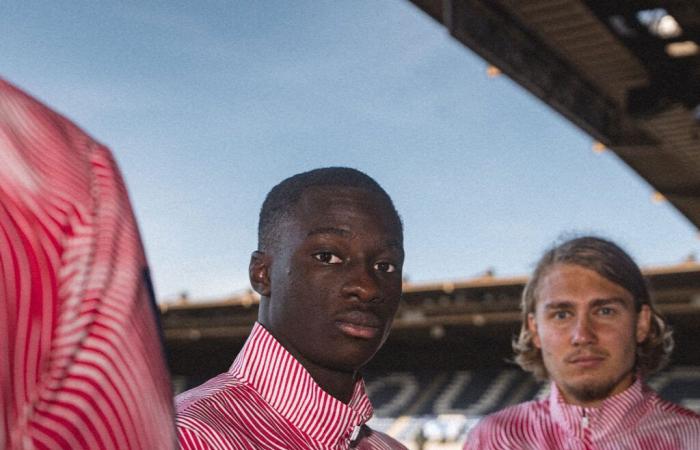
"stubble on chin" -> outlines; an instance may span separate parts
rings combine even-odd
[[[568,394],[579,402],[584,403],[588,403],[602,400],[608,397],[614,388],[614,383],[597,383],[593,384],[591,383],[580,386],[565,385],[565,389]]]
[[[563,383],[563,387],[569,396],[582,403],[588,403],[602,401],[609,397],[620,383],[629,375],[627,373],[616,379],[600,380],[588,381],[575,385]]]

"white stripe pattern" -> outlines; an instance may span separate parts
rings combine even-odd
[[[179,395],[176,400],[178,414],[176,420],[179,440],[182,450],[297,449],[333,450],[350,448],[369,449],[406,449],[403,445],[388,436],[370,429],[366,424],[373,412],[362,379],[357,381],[352,398],[347,406],[324,391],[296,359],[260,324],[256,322],[246,343],[229,370],[198,387]],[[360,438],[351,441],[352,432],[360,426]]]
[[[101,450],[166,450],[176,448],[169,378],[163,358],[144,253],[123,181],[108,149],[96,142],[69,121],[0,78],[0,296],[0,448],[10,450],[50,449]]]
[[[587,408],[566,404],[555,384],[551,384],[549,397],[532,401],[510,407],[482,419],[468,435],[464,450],[503,450],[507,449],[542,450],[700,450],[700,418],[698,414],[662,399],[639,378],[631,387],[619,394],[604,400],[600,406],[595,408]]]

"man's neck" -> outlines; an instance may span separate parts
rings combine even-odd
[[[357,373],[343,372],[305,364],[306,363],[297,359],[306,369],[317,384],[327,393],[346,405],[351,400],[354,390]]]

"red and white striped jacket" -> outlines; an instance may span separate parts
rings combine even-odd
[[[69,121],[0,78],[0,448],[9,450],[50,449],[94,450],[164,450],[176,448],[171,390],[156,324],[154,304],[144,254],[124,184],[108,149],[97,143]]]
[[[260,324],[256,323],[247,341],[228,372],[221,374],[202,385],[177,396],[177,431],[182,450],[295,449],[333,450],[350,448],[367,449],[406,449],[403,445],[388,436],[370,429],[365,424],[371,417],[373,410],[361,379],[357,381],[352,398],[348,404],[344,404],[324,391],[296,359]]]
[[[629,389],[603,401],[599,407],[587,408],[566,403],[553,382],[547,399],[527,402],[507,408],[482,419],[468,435],[464,450],[494,450],[498,449],[547,450],[687,450],[700,449],[700,415],[662,399],[638,378]]]

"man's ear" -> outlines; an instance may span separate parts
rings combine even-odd
[[[251,285],[257,293],[264,297],[270,297],[270,258],[266,253],[259,251],[254,251],[251,255],[249,267],[249,277]]]
[[[643,304],[637,316],[636,333],[636,340],[638,344],[641,344],[647,337],[650,331],[651,325],[652,315],[649,305]]]
[[[541,341],[538,333],[535,315],[532,313],[528,313],[527,320],[528,329],[532,337],[532,341],[535,346],[536,347],[541,349]]]

